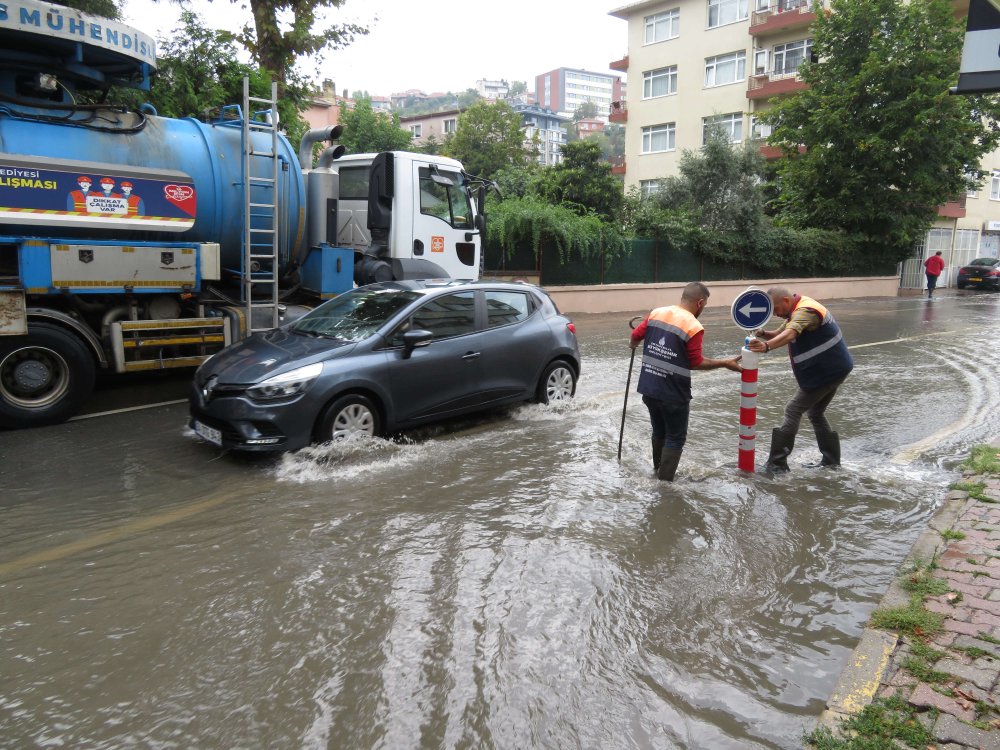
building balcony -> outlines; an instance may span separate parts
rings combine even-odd
[[[627,105],[626,101],[615,101],[611,103],[609,111],[609,122],[616,123],[626,123],[628,118]]]
[[[966,215],[966,200],[967,196],[963,195],[962,197],[955,201],[948,202],[938,207],[937,212],[938,216],[942,218],[964,218]]]
[[[622,72],[627,72],[629,64],[629,56],[627,53],[624,57],[618,60],[614,61],[609,64],[610,69]]]
[[[747,98],[752,100],[767,99],[807,88],[807,84],[799,78],[797,71],[784,73],[774,72],[756,75],[749,77],[748,82]]]
[[[773,146],[766,143],[762,143],[759,148],[761,155],[768,161],[773,161],[784,157],[784,151],[778,146]],[[801,154],[805,153],[806,149],[805,146],[799,146],[797,151]]]
[[[749,33],[754,36],[760,37],[802,28],[808,28],[817,15],[817,11],[828,8],[829,0],[776,0],[773,6],[767,9],[753,12],[750,20]]]
[[[612,174],[623,175],[626,173],[626,161],[624,156],[615,156],[610,159],[611,165],[611,170]]]

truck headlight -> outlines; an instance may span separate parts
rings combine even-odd
[[[322,363],[314,363],[272,377],[258,384],[247,389],[247,393],[251,398],[265,400],[285,398],[301,394],[320,375],[323,369]]]

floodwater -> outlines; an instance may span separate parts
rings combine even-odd
[[[0,436],[0,748],[796,748],[814,724],[867,619],[956,474],[956,465],[971,445],[1000,436],[998,294],[830,301],[858,364],[829,412],[843,440],[844,467],[837,472],[804,467],[819,454],[805,425],[786,476],[741,475],[736,471],[739,376],[725,371],[697,372],[689,441],[674,485],[651,476],[648,415],[630,383],[621,463],[616,458],[628,366],[627,315],[576,316],[585,368],[576,399],[568,405],[528,405],[407,435],[405,441],[316,448],[273,459],[222,454],[185,430],[183,405],[166,406]],[[784,353],[768,356],[760,371],[758,462],[794,386]],[[734,354],[742,338],[723,310],[703,315],[709,356]]]

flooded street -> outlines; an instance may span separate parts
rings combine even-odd
[[[278,458],[223,454],[185,428],[186,406],[174,404],[0,436],[0,748],[118,748],[798,748],[819,715],[872,609],[952,481],[968,447],[1000,436],[1000,295],[945,291],[939,299],[825,300],[843,329],[857,364],[828,413],[844,444],[842,471],[805,468],[818,454],[807,420],[799,434],[790,474],[770,479],[736,472],[740,376],[726,371],[696,372],[689,438],[675,484],[659,483],[651,473],[648,414],[631,383],[621,464],[616,459],[628,361],[628,314],[575,315],[584,367],[576,399],[569,404],[529,405],[406,434],[404,441],[316,447]],[[758,465],[795,385],[784,350],[766,357],[760,371]],[[744,338],[724,309],[705,312],[707,357],[735,355]]]

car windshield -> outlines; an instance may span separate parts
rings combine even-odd
[[[422,295],[414,291],[394,289],[366,289],[362,288],[347,292],[321,305],[289,326],[290,331],[307,335],[331,337],[351,341],[362,341],[370,336],[397,312]]]
[[[978,266],[992,266],[998,263],[998,258],[987,257],[982,258],[973,259],[969,265]]]

